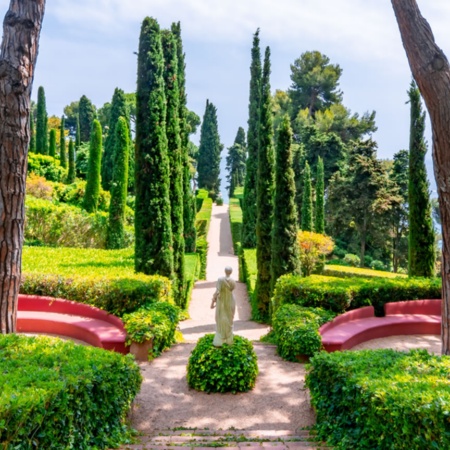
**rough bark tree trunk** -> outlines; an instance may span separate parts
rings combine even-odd
[[[403,43],[412,73],[426,104],[431,120],[433,136],[433,154],[434,170],[442,219],[443,254],[442,263],[442,354],[450,355],[450,220],[450,74],[450,67],[446,57],[440,48],[436,45],[432,31],[428,23],[420,13],[416,0],[391,0],[399,27]]]
[[[29,139],[30,98],[35,64],[38,51],[38,44],[45,6],[45,0],[11,0],[3,25],[3,38],[0,50],[0,332],[4,334],[14,332],[16,328],[17,304],[21,273],[21,262],[25,213],[24,208],[25,188]]]

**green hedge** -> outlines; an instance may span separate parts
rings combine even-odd
[[[139,369],[132,358],[97,348],[83,346],[53,338],[43,337],[30,338],[17,335],[0,335],[0,446],[5,449],[100,449],[115,447],[123,443],[128,433],[125,423],[126,415],[132,402],[139,390],[142,380]]]
[[[318,437],[337,449],[368,449],[399,450],[450,449],[450,423],[449,419],[450,403],[450,358],[429,355],[425,350],[415,350],[407,353],[390,350],[366,350],[357,352],[349,352],[319,353],[312,358],[306,382],[311,394],[311,402],[316,411]]]
[[[34,173],[45,178],[50,181],[58,182],[62,181],[66,178],[67,174],[67,170],[60,166],[59,162],[51,156],[29,152],[28,155],[28,173]]]
[[[98,307],[118,316],[135,311],[144,305],[159,302],[173,303],[171,283],[169,279],[161,276],[151,276],[134,273],[133,249],[111,250],[55,248],[37,247],[23,247],[23,271],[21,288],[20,292],[24,294],[42,295],[65,298],[70,300],[88,304]]]
[[[405,300],[426,299],[441,299],[441,280],[424,278],[399,278],[391,279],[375,278],[371,279],[355,278],[342,278],[313,275],[309,277],[303,277],[291,275],[284,275],[277,281],[272,302],[272,309],[274,313],[282,304],[288,303],[309,307],[321,307],[337,313],[341,313],[349,309],[354,309],[370,305],[374,306],[376,315],[380,316],[384,315],[384,303],[393,302]]]
[[[241,253],[241,257],[242,279],[246,284],[250,301],[252,308],[252,313],[254,317],[258,317],[259,312],[257,305],[254,300],[254,293],[256,284],[257,274],[257,270],[256,249],[242,249]]]
[[[241,210],[239,199],[232,197],[229,204],[229,212],[231,232],[233,243],[234,252],[239,258],[239,281],[245,281],[243,273],[242,260],[241,238],[242,228],[242,208]]]
[[[207,236],[208,234],[212,211],[212,199],[208,198],[208,194],[206,190],[200,189],[197,198],[202,198],[202,205],[200,210],[198,210],[196,217],[196,227],[197,233],[196,250],[199,256],[200,262],[199,279],[206,279],[207,254],[208,248]]]
[[[375,270],[364,268],[359,268],[347,266],[337,265],[325,265],[323,272],[323,275],[344,278],[351,277],[374,278],[406,278],[408,275],[390,272]]]
[[[188,309],[193,289],[196,281],[199,277],[200,273],[200,261],[198,253],[191,253],[189,254],[185,254],[185,297],[187,302],[186,305],[186,309]]]
[[[300,356],[311,356],[322,349],[322,344],[321,337],[318,331],[321,325],[332,320],[337,315],[322,308],[308,308],[290,304],[285,304],[280,307],[273,316],[272,321],[273,330],[275,334],[277,343],[277,350],[280,356],[289,361],[297,362],[301,360]]]

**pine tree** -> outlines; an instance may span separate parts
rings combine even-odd
[[[44,154],[48,154],[48,118],[46,108],[46,101],[44,88],[41,85],[38,89],[37,111],[36,128],[36,153]]]
[[[259,131],[260,142],[258,160],[257,187],[257,218],[256,227],[257,245],[256,249],[257,257],[257,277],[254,296],[256,301],[257,315],[260,320],[268,320],[269,314],[271,288],[271,255],[273,212],[274,168],[273,125],[270,85],[270,50],[267,46],[265,54],[263,70],[261,98],[260,132]]]
[[[168,144],[168,149],[170,173],[170,195],[171,217],[173,240],[173,256],[174,272],[177,284],[175,296],[176,302],[180,307],[185,308],[187,301],[185,298],[185,276],[184,253],[185,249],[183,219],[183,180],[182,151],[179,121],[179,89],[177,76],[178,71],[177,45],[173,33],[167,29],[162,32],[162,42],[165,67],[164,74],[166,101],[167,108],[166,123],[166,132]]]
[[[109,130],[115,134],[114,143],[115,141],[115,148],[113,152],[114,157],[113,166],[113,178],[111,181],[111,196],[106,246],[109,249],[119,249],[124,247],[125,243],[124,239],[125,235],[124,225],[128,183],[129,150],[130,146],[129,139],[129,123],[125,117],[119,117],[114,131]]]
[[[65,139],[65,117],[63,116],[61,117],[60,138],[60,163],[62,167],[67,168],[66,144]]]
[[[80,98],[79,105],[79,111],[78,115],[80,132],[80,138],[81,142],[88,142],[90,139],[90,135],[93,121],[96,119],[96,108],[88,98],[84,95]]]
[[[76,131],[75,146],[77,150],[80,147],[81,143],[81,134],[80,125],[79,116],[77,113],[76,120]]]
[[[101,125],[99,121],[95,119],[93,122],[90,142],[88,167],[86,188],[83,203],[84,209],[89,212],[95,212],[97,209],[100,190],[100,174],[102,150],[102,134]]]
[[[182,150],[183,180],[183,194],[184,198],[183,205],[183,219],[185,243],[185,252],[195,252],[196,248],[196,229],[195,225],[196,207],[196,201],[191,186],[191,179],[189,155],[189,135],[187,125],[187,98],[185,84],[185,54],[184,56],[181,34],[181,27],[180,22],[172,24],[171,30],[176,39],[177,47],[178,71],[179,102],[179,114],[180,134]]]
[[[119,117],[124,117],[129,127],[129,112],[124,91],[116,87],[112,98],[110,114],[108,135],[106,136],[102,161],[101,175],[102,179],[102,186],[104,190],[110,190],[113,175],[114,167],[113,167],[115,143],[115,130]]]
[[[313,231],[313,204],[312,193],[311,178],[310,165],[306,161],[304,170],[303,181],[303,197],[302,201],[301,224],[301,229],[304,231]]]
[[[261,90],[261,75],[262,77],[260,46],[259,33],[259,28],[255,34],[253,40],[253,45],[251,53],[252,57],[250,69],[251,76],[250,80],[249,113],[247,139],[248,155],[246,165],[246,173],[243,203],[242,246],[245,248],[256,248],[256,199],[259,144]]]
[[[197,168],[198,176],[198,187],[203,188],[210,192],[214,198],[220,193],[220,181],[219,177],[220,171],[220,155],[223,147],[221,143],[218,131],[217,110],[215,106],[207,100],[205,111],[201,128],[199,149],[198,154]]]
[[[323,160],[320,156],[318,159],[316,177],[316,196],[315,219],[315,232],[317,233],[324,234],[325,230],[325,225],[324,192],[324,169]]]
[[[75,182],[76,175],[75,156],[75,149],[74,142],[71,138],[69,141],[68,156],[69,162],[68,166],[68,170],[67,183],[70,184]]]
[[[35,130],[34,119],[32,114],[30,114],[30,137],[29,152],[36,153],[36,139]]]
[[[155,19],[146,17],[143,22],[141,29],[138,56],[138,70],[136,108],[136,138],[135,183],[136,196],[135,211],[135,271],[150,274],[157,274],[172,277],[173,271],[173,257],[169,187],[170,185],[166,130],[165,122],[166,118],[166,105],[163,74],[164,70],[164,63],[162,51],[160,27]]]
[[[236,187],[243,186],[245,178],[246,160],[246,151],[245,132],[243,128],[239,127],[234,143],[228,150],[228,154],[226,160],[228,173],[227,178],[229,184],[228,188],[230,197],[234,196],[234,191]]]
[[[55,157],[56,155],[56,131],[55,129],[51,129],[49,135],[49,156]]]
[[[285,115],[278,130],[277,137],[276,167],[275,178],[274,208],[271,251],[271,269],[272,293],[277,280],[282,274],[293,273],[300,274],[300,267],[299,250],[297,238],[298,227],[297,224],[297,214],[295,200],[295,183],[294,179],[292,145],[292,132],[289,117]]]
[[[427,149],[424,137],[425,125],[425,114],[423,110],[419,90],[413,81],[408,92],[411,105],[411,118],[409,160],[409,251],[408,271],[409,276],[419,276],[430,277],[434,276],[435,252],[434,246],[435,238],[431,214],[431,206],[429,194],[429,188],[425,163],[425,156]]]

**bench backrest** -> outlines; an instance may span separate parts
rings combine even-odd
[[[327,330],[329,330],[337,326],[350,321],[363,318],[374,317],[374,306],[368,306],[346,312],[334,318],[332,321],[325,324],[320,327],[319,332],[321,333]]]
[[[385,315],[413,314],[434,315],[441,315],[441,305],[442,301],[440,299],[438,300],[424,299],[426,300],[415,300],[395,302],[386,303],[384,306]]]

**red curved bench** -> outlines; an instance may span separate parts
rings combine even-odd
[[[323,325],[319,329],[322,339],[322,343],[326,351],[330,352],[349,349],[358,344],[373,339],[396,335],[423,334],[434,334],[439,335],[441,331],[441,300],[414,300],[400,302],[386,303],[384,307],[385,317],[374,317],[374,307],[370,306],[350,311],[338,316],[334,320]]]
[[[126,333],[121,319],[102,310],[89,305],[57,298],[19,294],[17,320],[17,332],[24,332],[57,334],[70,337],[84,341],[94,346],[118,352],[124,354],[128,353],[129,349],[125,344]]]

